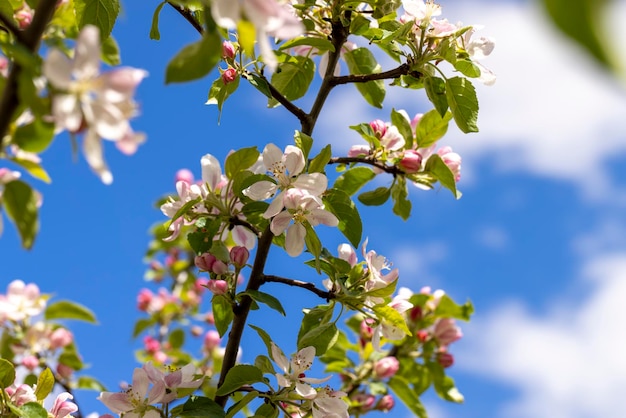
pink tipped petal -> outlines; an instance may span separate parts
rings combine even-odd
[[[218,160],[214,156],[210,154],[205,154],[201,159],[202,174],[202,178],[203,182],[207,183],[211,191],[215,191],[217,185],[221,180],[222,173],[221,170],[221,166]]]
[[[270,227],[271,230],[274,235],[281,235],[288,227],[292,219],[292,215],[287,211],[284,211],[273,217]]]
[[[285,244],[286,251],[290,256],[295,257],[301,254],[304,248],[306,232],[306,230],[304,226],[298,223],[290,226],[287,230]]]
[[[314,226],[319,224],[323,224],[332,227],[336,227],[338,224],[338,220],[336,216],[330,212],[322,209],[313,209],[310,214],[307,218],[313,227]]]
[[[301,173],[304,168],[306,163],[302,152],[300,148],[290,145],[285,148],[285,166],[290,176],[295,176]]]
[[[125,135],[119,140],[115,142],[116,147],[125,155],[133,155],[137,150],[139,145],[143,144],[146,139],[146,135],[143,133],[136,133],[130,128]]]
[[[273,196],[276,192],[278,188],[276,184],[272,182],[266,180],[262,180],[251,185],[251,186],[244,190],[244,194],[251,199],[256,201],[260,201],[268,199]]]
[[[254,248],[256,242],[257,236],[251,231],[245,227],[237,225],[233,229],[232,233],[233,239],[238,246],[243,246],[249,250]]]
[[[104,83],[104,90],[103,92],[105,100],[115,102],[131,99],[134,94],[136,89],[139,84],[148,74],[145,70],[128,67],[124,67],[115,69],[101,76],[101,78]]]
[[[127,393],[102,392],[98,399],[103,403],[113,412],[119,414],[129,411],[134,409],[134,405],[129,401]]]

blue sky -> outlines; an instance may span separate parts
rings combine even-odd
[[[467,0],[463,2],[442,1],[444,18],[486,25],[481,34],[496,38],[496,50],[484,63],[499,76],[494,87],[477,86],[481,108],[478,134],[464,135],[453,128],[441,144],[449,144],[463,156],[462,199],[456,202],[447,190],[410,190],[415,215],[407,222],[390,216],[391,207],[362,210],[369,247],[388,257],[400,271],[401,282],[415,289],[427,285],[444,289],[458,300],[472,299],[477,311],[472,323],[462,325],[466,337],[451,348],[458,362],[449,370],[467,399],[463,406],[449,405],[429,395],[425,400],[433,418],[526,418],[623,418],[621,395],[626,373],[623,300],[626,296],[626,126],[626,93],[547,25],[535,3]],[[147,39],[155,3],[125,1],[125,9],[115,29],[124,64],[147,69],[151,73],[137,91],[142,115],[132,123],[135,130],[147,132],[148,140],[133,157],[124,157],[109,145],[105,152],[114,176],[113,186],[103,186],[80,156],[74,163],[68,138],[61,136],[42,157],[54,183],[36,185],[44,194],[40,232],[32,252],[22,250],[12,227],[6,227],[0,243],[4,282],[18,278],[39,284],[44,292],[83,303],[97,314],[101,325],[71,324],[91,374],[102,379],[114,391],[119,380],[130,380],[135,363],[132,350],[138,346],[131,338],[137,292],[144,286],[142,257],[149,240],[148,227],[165,219],[151,202],[172,189],[174,172],[187,167],[199,175],[199,158],[209,152],[222,159],[231,148],[271,143],[286,146],[297,126],[284,109],[265,110],[263,98],[246,86],[226,103],[220,126],[216,126],[217,108],[203,105],[215,74],[195,83],[163,86],[165,65],[178,49],[198,36],[172,9],[163,8],[160,42]],[[314,134],[319,143],[332,143],[336,154],[361,140],[346,126],[376,118],[387,119],[392,107],[406,109],[410,115],[428,110],[422,93],[389,90],[384,110],[369,109],[351,85],[335,90]],[[83,412],[106,411],[91,392],[78,393]],[[269,264],[268,273],[294,272],[295,262],[279,256]],[[250,322],[257,325],[276,324],[280,317],[263,311],[252,314]],[[286,352],[295,348],[295,336],[275,330]],[[287,303],[290,321],[279,326],[297,328],[298,306]],[[626,2],[617,0],[613,18],[626,15]],[[626,39],[623,26],[612,24],[614,39]],[[321,280],[302,268],[302,279]],[[332,248],[341,238],[328,233]]]

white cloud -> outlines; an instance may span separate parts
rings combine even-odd
[[[390,254],[385,254],[392,263],[394,268],[399,268],[402,285],[417,289],[422,286],[430,286],[436,288],[440,285],[440,279],[435,276],[433,266],[445,260],[447,256],[447,246],[442,242],[433,242],[420,245],[406,245],[406,243],[400,243],[404,245],[394,248]]]
[[[454,128],[442,142],[449,143],[464,156],[464,166],[468,168],[481,158],[492,158],[494,165],[504,170],[512,170],[576,182],[590,195],[603,195],[612,185],[604,165],[606,159],[626,153],[625,131],[622,117],[626,114],[626,100],[615,82],[600,70],[575,46],[558,34],[546,20],[537,3],[464,1],[444,3],[444,17],[485,25],[480,34],[496,38],[496,50],[482,62],[499,76],[493,87],[477,86],[480,105],[479,134],[463,135]],[[346,86],[333,93],[328,107],[322,114],[319,130],[343,151],[359,139],[344,126],[367,121],[375,117],[388,117],[389,109],[383,113],[367,106],[352,86]],[[405,108],[409,113],[423,111],[423,93],[389,88],[387,101],[388,107]],[[613,25],[617,39],[626,39],[626,26]],[[615,15],[626,15],[626,1],[617,2]],[[391,68],[392,63],[386,63],[383,68]],[[620,54],[626,57],[626,49]]]
[[[511,385],[519,390],[519,397],[502,408],[497,417],[516,418],[620,418],[624,417],[623,394],[626,383],[626,334],[624,330],[624,301],[626,297],[626,253],[617,253],[596,258],[585,265],[582,274],[590,288],[584,301],[571,301],[556,296],[547,315],[539,315],[520,302],[512,302],[490,312],[487,316],[473,320],[471,325],[464,328],[467,332],[466,343],[471,344],[469,350],[462,353],[463,360],[458,362],[459,366]]]
[[[481,245],[489,249],[494,250],[501,250],[507,247],[509,243],[509,238],[508,234],[505,229],[501,227],[493,225],[484,226],[477,230],[475,234],[475,240]]]

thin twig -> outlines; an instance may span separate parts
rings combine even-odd
[[[271,94],[273,98],[277,100],[281,104],[301,122],[307,118],[307,113],[294,104],[288,99],[279,92],[264,76],[260,76],[267,84]]]
[[[365,157],[334,157],[329,160],[328,164],[342,164],[361,163],[373,166],[383,171],[395,176],[400,175],[405,175],[406,173],[396,166],[390,166],[373,159]]]
[[[392,79],[399,78],[400,76],[409,74],[410,70],[410,66],[406,63],[394,69],[379,73],[370,74],[354,75],[340,76],[331,78],[329,82],[331,86],[350,83],[363,83],[377,80]]]
[[[177,5],[169,1],[168,0],[168,4],[172,7],[186,20],[191,24],[198,33],[202,34],[204,33],[204,29],[201,24],[197,21],[196,17],[192,11],[182,6]]]
[[[286,284],[290,286],[300,287],[310,291],[320,297],[327,300],[333,299],[337,296],[333,292],[325,291],[317,288],[313,283],[292,279],[271,275],[263,275],[263,282],[270,282],[281,283]]]

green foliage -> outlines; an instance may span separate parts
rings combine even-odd
[[[201,40],[188,45],[178,52],[175,56],[169,63],[166,68],[165,81],[167,83],[190,81],[204,77],[214,68],[221,58],[222,48],[222,44],[221,37],[216,33],[209,33],[204,34]]]
[[[13,142],[22,150],[35,153],[40,153],[47,149],[54,137],[54,124],[40,119],[34,119],[31,123],[17,127],[13,136]]]
[[[286,316],[286,314],[282,305],[278,299],[270,294],[255,290],[250,289],[240,294],[243,295],[247,295],[257,302],[262,303],[275,310],[279,312],[281,315]]]
[[[457,126],[465,133],[478,132],[477,122],[478,108],[478,102],[475,90],[470,81],[461,77],[454,77],[446,80],[446,95],[449,106]]]
[[[418,124],[416,130],[417,148],[424,148],[428,147],[443,137],[447,131],[449,122],[453,116],[450,112],[446,112],[442,117],[437,110],[431,110],[423,115]]]
[[[24,248],[29,249],[33,246],[34,240],[39,228],[37,201],[38,199],[33,189],[26,183],[20,180],[13,180],[5,185],[2,196],[2,200],[7,214],[9,218],[17,227]]]
[[[256,146],[252,147],[242,148],[228,155],[225,162],[225,173],[228,178],[233,179],[236,174],[251,167],[255,163],[256,163],[260,154]]]
[[[29,402],[19,407],[19,414],[20,418],[48,418],[48,412],[43,406],[36,402]]]
[[[344,58],[347,64],[351,74],[358,75],[363,75],[379,73],[381,69],[372,52],[366,48],[359,48],[349,51],[344,54]],[[363,83],[356,83],[356,87],[368,103],[374,107],[381,108],[385,97],[385,89],[383,80],[376,80]]]
[[[347,170],[336,179],[332,189],[344,191],[348,196],[352,196],[362,188],[366,184],[376,176],[374,172],[371,168],[362,166],[357,166]]]
[[[362,237],[362,230],[363,228],[361,218],[355,204],[347,193],[335,188],[327,190],[323,198],[326,209],[335,215],[339,221],[338,228],[350,242],[354,247],[358,247]]]
[[[443,161],[439,155],[434,154],[429,157],[425,169],[433,175],[441,184],[441,185],[450,190],[457,199],[460,198],[460,193],[456,188],[456,183],[454,175],[450,169]]]
[[[332,155],[331,145],[329,144],[323,148],[317,156],[312,159],[309,165],[309,170],[308,168],[309,173],[313,173],[317,172],[324,173],[326,165],[327,165]]]
[[[37,400],[41,401],[45,399],[52,391],[54,387],[55,381],[52,371],[46,367],[40,374],[37,380],[37,384],[34,392],[36,396]]]
[[[156,8],[153,14],[153,17],[150,32],[150,39],[156,40],[160,40],[159,23],[159,19],[160,13],[163,7],[163,6],[167,4],[167,1],[162,1]]]
[[[240,77],[238,75],[231,83],[225,84],[222,77],[218,77],[213,83],[209,91],[208,96],[207,102],[204,104],[211,105],[217,105],[218,109],[218,124],[221,117],[223,106],[228,97],[229,97],[236,91],[239,86],[240,81]]]
[[[389,387],[398,398],[419,418],[427,418],[428,416],[426,411],[419,398],[419,397],[411,387],[406,379],[400,375],[396,375],[390,379],[388,383]]]
[[[10,386],[14,383],[16,375],[14,365],[6,359],[0,358],[0,388],[4,389]]]
[[[428,98],[435,107],[441,117],[444,117],[448,109],[448,103],[446,95],[446,84],[444,80],[438,77],[426,77],[424,80],[424,85],[426,93]]]
[[[60,319],[71,319],[83,321],[95,324],[97,324],[97,320],[93,312],[86,307],[77,303],[70,301],[58,301],[49,305],[48,305],[44,313],[45,320]]]
[[[172,412],[172,418],[225,418],[225,413],[222,407],[210,398],[199,396],[190,396],[188,400],[183,404],[181,409],[176,413]]]
[[[251,365],[236,365],[228,371],[222,385],[217,390],[216,395],[221,396],[227,395],[235,391],[245,385],[249,385],[260,382],[264,382],[263,373],[259,368]]]
[[[74,0],[74,4],[76,16],[79,28],[83,28],[84,26],[89,24],[97,26],[100,31],[100,36],[103,40],[108,38],[112,30],[120,10],[120,5],[118,0]]]
[[[215,295],[212,300],[212,307],[215,323],[216,328],[221,338],[225,334],[228,328],[234,317],[231,304],[225,296],[221,295]]]
[[[363,204],[369,206],[379,206],[385,203],[389,198],[391,194],[390,188],[384,187],[379,187],[374,190],[362,193],[358,196],[358,200]]]
[[[301,56],[293,56],[278,53],[279,64],[276,71],[271,78],[271,84],[287,99],[291,101],[301,98],[306,94],[313,79],[315,74],[315,63],[309,58]],[[268,107],[275,107],[280,103],[271,97],[268,102]]]

